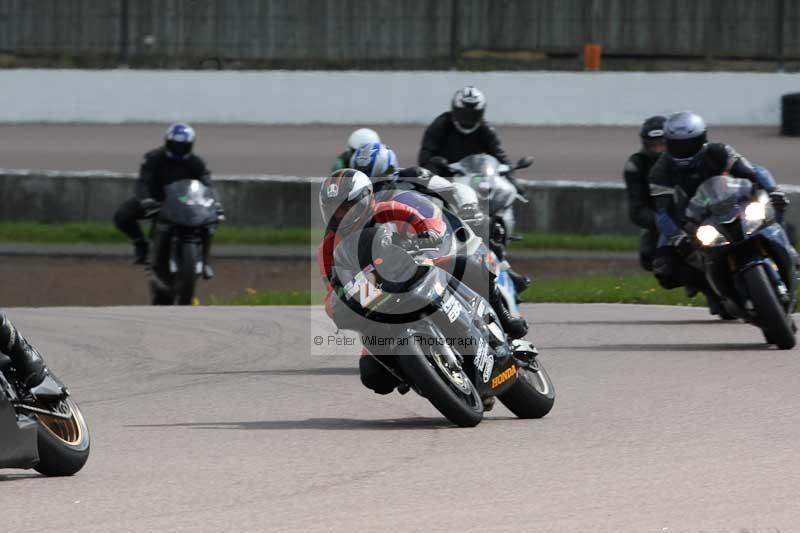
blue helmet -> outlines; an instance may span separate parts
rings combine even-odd
[[[177,159],[185,159],[191,154],[196,135],[194,129],[186,123],[174,123],[166,130],[165,137],[165,148],[168,156]]]
[[[707,127],[702,117],[690,111],[684,111],[671,114],[667,119],[664,125],[664,136],[666,140],[666,153],[675,163],[678,167],[685,168],[695,167],[702,157],[707,143]]]
[[[387,145],[379,143],[368,143],[360,146],[355,152],[351,158],[350,163],[350,167],[358,170],[372,178],[389,176],[397,169],[398,163],[395,153]]]

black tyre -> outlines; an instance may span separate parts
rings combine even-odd
[[[444,366],[440,355],[434,352],[427,356],[419,352],[412,354],[405,354],[398,357],[398,363],[403,373],[416,387],[423,396],[441,413],[449,420],[460,427],[473,427],[481,422],[484,410],[482,401],[475,387],[463,371],[449,372]]]
[[[548,374],[538,361],[534,360],[530,368],[519,366],[518,371],[518,377],[516,383],[506,392],[499,396],[500,401],[516,416],[523,419],[541,418],[548,414],[554,405],[555,397],[555,390],[552,382]]]
[[[175,283],[178,305],[191,305],[194,297],[196,281],[198,276],[196,269],[199,256],[199,247],[196,243],[190,242],[185,242],[180,245],[178,264],[178,270],[175,276]]]
[[[38,445],[40,460],[34,469],[44,475],[49,476],[70,476],[82,469],[88,459],[90,448],[90,438],[89,431],[83,416],[78,406],[71,398],[67,398],[54,407],[49,404],[46,408],[68,415],[68,419],[39,414],[37,415],[38,429]]]
[[[753,304],[759,324],[769,342],[776,345],[781,349],[790,349],[795,346],[796,341],[791,318],[786,313],[778,299],[763,266],[759,265],[747,270],[743,275],[744,281]]]

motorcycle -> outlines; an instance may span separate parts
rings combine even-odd
[[[90,448],[90,434],[82,412],[64,384],[52,374],[48,374],[43,383],[24,394],[21,386],[16,382],[10,358],[0,355],[0,468],[33,469],[47,476],[70,476],[82,469],[88,459]]]
[[[455,274],[434,264],[430,249],[422,249],[403,240],[404,245],[384,244],[365,259],[362,235],[352,235],[342,240],[335,251],[332,283],[338,296],[332,301],[338,327],[360,331],[366,351],[397,379],[401,394],[412,389],[425,398],[450,421],[461,427],[473,427],[482,421],[485,401],[495,396],[519,418],[541,418],[551,410],[556,398],[552,381],[538,359],[538,352],[530,342],[522,340],[509,342],[489,302],[462,281],[460,275],[468,261],[468,249],[468,232],[456,229],[453,236],[458,252],[454,264]]]
[[[472,224],[474,229],[488,244],[501,260],[505,259],[508,242],[519,238],[514,235],[515,224],[514,207],[515,202],[527,203],[526,199],[519,195],[514,185],[505,177],[514,170],[530,167],[533,161],[531,157],[521,158],[515,166],[501,164],[493,156],[486,154],[474,154],[448,166],[454,183],[470,187],[475,191],[478,201],[478,210],[487,215],[489,220],[478,218]]]
[[[219,211],[219,205],[212,189],[198,180],[186,180],[175,181],[165,188],[165,200],[149,212],[148,216],[155,217],[151,235],[154,243],[154,259],[150,271],[151,275],[150,282],[153,305],[173,305],[176,301],[180,305],[190,305],[193,301],[197,279],[204,273],[203,248],[211,238],[215,227],[223,218]]]
[[[791,245],[783,228],[776,219],[775,211],[766,192],[755,188],[750,181],[726,176],[715,176],[701,184],[686,206],[684,228],[688,235],[694,236],[702,261],[699,266],[704,270],[711,287],[729,314],[753,324],[762,330],[768,344],[775,344],[781,349],[789,349],[795,346],[796,327],[791,315],[796,307],[797,271],[797,253]]]

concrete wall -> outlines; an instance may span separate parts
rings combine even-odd
[[[177,56],[280,60],[411,60],[446,58],[465,50],[528,50],[577,54],[585,42],[600,42],[611,54],[747,57],[775,57],[781,48],[789,55],[800,55],[798,18],[800,4],[787,0],[523,0],[38,0],[34,1],[0,0],[0,49],[23,52],[47,52],[59,54],[111,54],[134,59],[143,56]]]
[[[488,94],[488,117],[497,124],[542,125],[639,125],[641,117],[651,115],[656,101],[659,109],[694,109],[702,112],[708,122],[717,125],[778,125],[781,94],[800,90],[800,74],[764,73],[634,73],[495,72],[405,71],[389,72],[263,71],[154,71],[28,70],[0,70],[0,100],[14,104],[0,106],[0,122],[90,122],[97,123],[187,121],[222,123],[303,124],[314,123],[351,124],[356,122],[425,124],[447,105],[455,88],[474,83]]]
[[[87,221],[109,222],[118,206],[133,194],[134,176],[125,174],[89,173],[26,172],[0,169],[0,221],[76,222]],[[528,182],[530,203],[518,207],[519,230],[579,233],[631,233],[637,231],[629,221],[623,185],[618,183],[598,183],[554,181],[550,182]],[[240,225],[300,226],[321,225],[317,204],[317,191],[322,178],[302,178],[282,176],[229,176],[215,178],[217,190],[225,206],[228,223]],[[800,186],[786,186],[793,203],[800,206]],[[788,212],[790,222],[800,228],[800,209],[794,208]]]

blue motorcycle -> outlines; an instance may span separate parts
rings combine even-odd
[[[712,288],[729,314],[753,324],[762,330],[768,344],[773,344],[782,349],[789,349],[795,346],[796,326],[792,318],[796,305],[797,272],[797,255],[777,217],[768,195],[764,190],[758,189],[748,180],[719,175],[709,179],[702,184],[688,203],[685,212],[685,231],[694,237],[700,257],[700,263]]]

